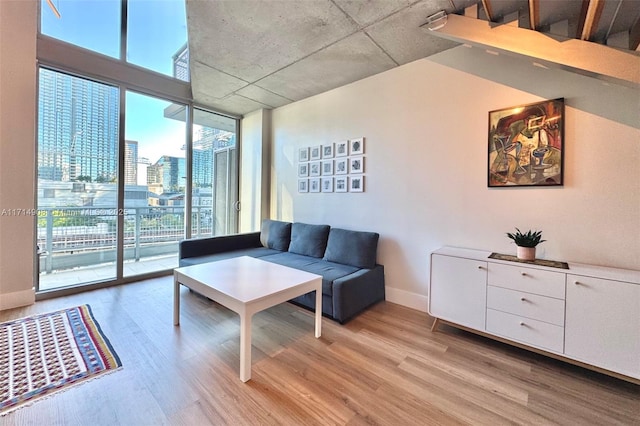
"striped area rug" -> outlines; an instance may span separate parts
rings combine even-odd
[[[40,397],[65,389],[71,385],[118,369],[121,365],[120,359],[99,326],[93,315],[89,304],[77,307],[0,323],[0,416]]]

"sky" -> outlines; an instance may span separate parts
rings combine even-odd
[[[187,40],[185,0],[128,0],[128,28],[127,61],[168,75],[173,75],[173,55],[183,47]],[[42,7],[41,20],[41,29],[42,33],[115,58],[119,58],[121,0],[51,0],[62,17],[57,18],[45,0],[41,0]],[[163,117],[163,110],[171,103],[155,98],[129,92],[126,97],[126,110],[125,139],[139,141],[139,157],[145,157],[154,163],[162,155],[180,156],[184,158],[185,152],[180,149],[185,144],[185,123]]]

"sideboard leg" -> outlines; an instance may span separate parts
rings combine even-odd
[[[436,331],[439,324],[439,318],[435,318],[435,319],[431,327],[431,332],[435,332]]]

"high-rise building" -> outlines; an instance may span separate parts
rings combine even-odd
[[[39,79],[38,150],[38,178],[55,181],[76,181],[111,182],[117,177],[119,100],[118,88],[46,69],[41,67]]]
[[[137,177],[138,149],[138,141],[125,140],[125,161],[124,165],[125,173],[125,185],[137,185]]]
[[[189,74],[189,52],[188,45],[186,42],[173,56],[173,73],[174,77],[180,80],[185,81],[190,81]]]
[[[194,132],[193,143],[193,164],[192,168],[193,182],[193,186],[197,188],[203,188],[210,187],[213,183],[213,175],[214,163],[213,165],[214,152],[227,148],[235,146],[235,133],[211,127],[204,126]]]
[[[148,185],[162,185],[163,193],[170,192],[177,192],[184,189],[186,184],[186,169],[185,158],[175,157],[164,155],[152,165],[147,167],[147,181]]]

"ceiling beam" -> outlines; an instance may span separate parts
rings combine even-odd
[[[528,4],[529,8],[529,22],[531,30],[538,30],[540,23],[540,5],[539,0],[529,0]]]
[[[635,51],[640,47],[640,20],[639,18],[631,28],[629,34],[629,49]]]
[[[440,29],[428,32],[431,35],[474,46],[522,58],[530,58],[532,62],[552,68],[558,68],[595,78],[637,89],[640,88],[640,57],[634,53],[620,50],[596,43],[557,36],[552,37],[536,31],[507,25],[497,25],[484,21],[452,14],[447,16],[447,23]]]
[[[495,22],[494,19],[493,12],[491,6],[491,0],[482,0],[482,4],[488,19],[491,22]]]
[[[600,0],[583,0],[583,11],[586,3],[586,12],[584,15],[584,20],[579,23],[579,26],[582,30],[579,38],[582,40],[591,40],[596,29],[601,16],[604,5],[604,1]],[[582,20],[582,13],[581,18]]]

